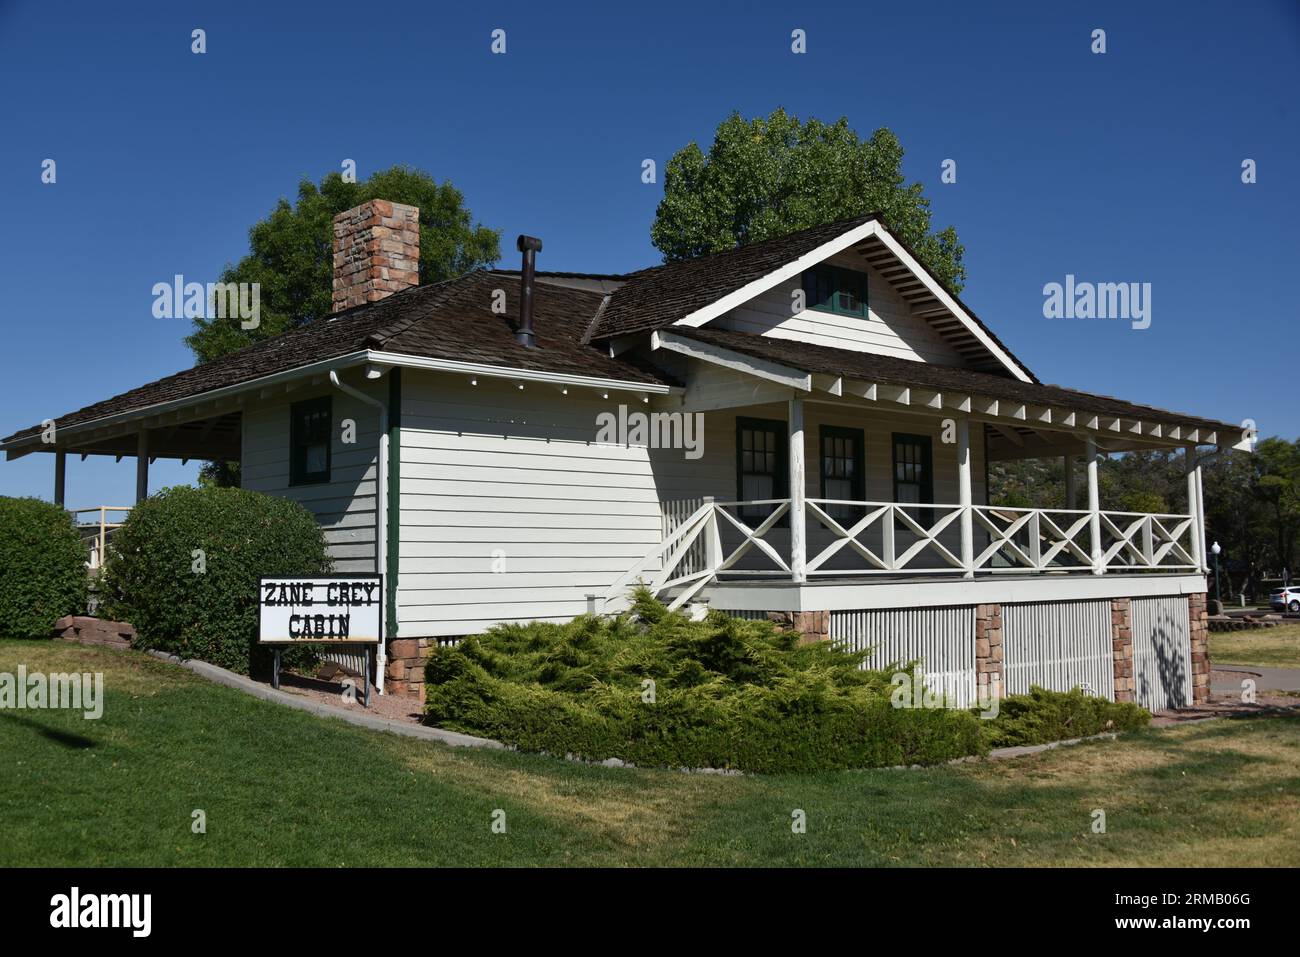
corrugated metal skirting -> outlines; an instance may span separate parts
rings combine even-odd
[[[1137,703],[1152,711],[1192,705],[1192,692],[1189,615],[1186,595],[1154,598],[1134,598],[1131,602],[1135,694]]]
[[[867,662],[868,667],[879,668],[920,659],[928,687],[949,694],[959,708],[976,706],[975,647],[975,607],[969,606],[915,609],[880,609],[834,612],[830,614],[829,634],[831,640],[840,642],[852,650],[875,649]]]
[[[1027,694],[1032,684],[1056,691],[1067,691],[1078,685],[1088,693],[1114,700],[1111,604],[1109,600],[1084,601],[1007,604],[1002,606],[1004,668],[1007,694]]]

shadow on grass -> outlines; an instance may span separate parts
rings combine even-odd
[[[24,716],[9,713],[8,718],[19,724],[34,730],[43,737],[67,748],[82,750],[98,746],[98,742],[92,738],[51,727],[43,723]]]

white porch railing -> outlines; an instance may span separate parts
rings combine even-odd
[[[1198,571],[1193,538],[1196,526],[1193,515],[940,504],[808,499],[804,501],[808,549],[806,576],[930,576],[956,573],[965,577],[1002,573],[1108,573],[1131,572],[1184,573]],[[624,574],[605,592],[601,610],[626,597],[629,586],[642,581],[656,596],[671,595],[670,607],[679,608],[710,583],[725,577],[791,580],[790,541],[790,499],[718,503],[707,498],[664,504],[664,536],[660,544]]]
[[[88,568],[97,569],[102,567],[106,554],[107,545],[113,536],[113,532],[123,524],[126,516],[131,510],[130,506],[117,507],[113,506],[96,506],[69,510],[80,535],[89,545]],[[110,518],[120,518],[122,521],[111,521]]]

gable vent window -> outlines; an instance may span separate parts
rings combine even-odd
[[[824,264],[820,264],[803,272],[803,286],[808,308],[837,314],[864,318],[868,317],[867,273]]]
[[[332,413],[330,395],[320,398],[296,403],[291,406],[290,485],[300,485],[324,483],[330,481],[331,450],[330,446]]]

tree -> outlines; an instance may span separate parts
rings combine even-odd
[[[332,220],[335,215],[376,197],[420,208],[420,283],[425,284],[440,281],[495,262],[499,257],[499,232],[474,223],[461,194],[449,181],[441,184],[423,171],[397,165],[358,183],[346,182],[338,172],[325,176],[318,187],[307,179],[300,181],[296,206],[282,198],[268,216],[249,229],[250,251],[236,265],[227,265],[220,278],[224,282],[260,284],[260,324],[254,329],[242,329],[239,319],[197,318],[186,341],[200,364],[330,314],[332,309],[333,241]]]
[[[965,282],[964,250],[952,225],[936,233],[931,231],[931,212],[920,183],[906,184],[901,168],[903,150],[896,136],[886,128],[878,129],[867,142],[860,139],[843,117],[829,125],[813,118],[804,123],[779,108],[769,116],[745,120],[736,112],[719,125],[707,156],[694,141],[674,154],[665,170],[664,191],[650,235],[667,262],[715,252],[872,212],[880,212],[891,231],[909,245],[950,291],[959,292]]]

